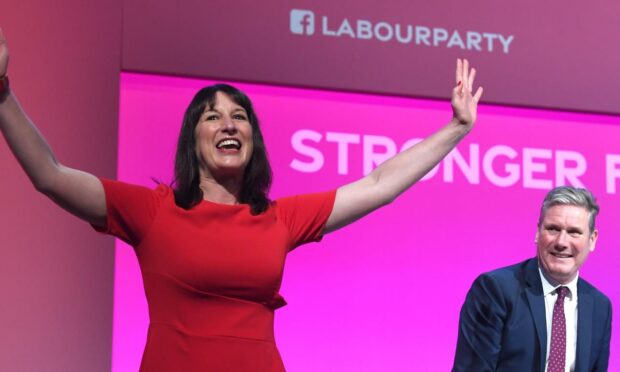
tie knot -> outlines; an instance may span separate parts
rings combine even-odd
[[[563,300],[570,291],[567,286],[561,286],[557,288],[556,291],[558,295],[558,300]]]

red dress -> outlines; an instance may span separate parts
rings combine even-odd
[[[107,212],[107,228],[100,230],[116,236],[134,247],[140,264],[148,304],[150,320],[147,341],[140,370],[145,372],[162,371],[262,371],[267,372],[284,371],[284,367],[275,344],[273,322],[274,310],[286,304],[279,292],[286,254],[292,249],[307,242],[320,240],[324,226],[333,206],[336,191],[296,196],[280,199],[263,214],[252,216],[248,205],[225,205],[204,201],[188,211],[175,205],[173,192],[168,186],[160,185],[154,190],[143,187],[102,179],[106,196]]]

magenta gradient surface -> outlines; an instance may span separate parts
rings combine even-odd
[[[598,221],[600,236],[597,248],[580,273],[610,297],[618,309],[620,295],[614,274],[620,260],[620,221],[613,216],[620,210],[620,118],[614,117],[483,106],[473,132],[423,181],[388,206],[350,226],[326,236],[321,243],[302,246],[289,255],[281,292],[290,304],[276,312],[277,341],[288,371],[444,371],[450,369],[456,342],[459,311],[469,286],[479,273],[535,256],[534,238],[540,203],[548,188],[561,182],[587,185],[598,197],[603,210]],[[451,113],[448,101],[431,101],[243,84],[234,84],[249,94],[259,115],[275,175],[271,197],[334,188],[357,179],[389,153],[433,132],[449,120]],[[174,149],[184,109],[198,89],[213,82],[207,81],[123,73],[121,79],[121,101],[119,139],[119,180],[153,186],[152,176],[168,183],[171,179]],[[114,323],[113,372],[137,371],[146,336],[148,316],[139,270],[133,250],[119,241],[117,247]],[[613,338],[611,370],[617,370],[618,337]]]
[[[620,49],[612,46],[619,29],[616,16],[620,11],[620,2],[608,1],[570,4],[548,1],[525,0],[510,2],[479,0],[474,3],[446,0],[425,1],[391,0],[377,6],[377,1],[343,0],[330,2],[310,0],[287,1],[215,0],[191,2],[191,10],[180,13],[177,3],[165,0],[123,0],[123,37],[122,66],[123,70],[175,75],[194,76],[351,91],[422,97],[444,98],[453,76],[437,73],[452,67],[455,58],[468,58],[481,73],[477,78],[487,89],[485,101],[501,104],[611,113],[620,113],[620,107],[615,99],[620,79],[616,69],[620,62]],[[234,14],[234,32],[228,32],[231,20],[225,14]],[[200,34],[200,43],[187,42],[194,39]]]

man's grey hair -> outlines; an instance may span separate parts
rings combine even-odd
[[[560,186],[553,189],[546,195],[541,208],[538,224],[539,228],[546,213],[551,207],[559,205],[569,205],[581,207],[587,210],[589,214],[589,225],[590,233],[594,232],[596,218],[599,212],[599,207],[593,194],[589,191],[583,188],[577,188],[570,186]]]

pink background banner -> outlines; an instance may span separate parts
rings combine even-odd
[[[620,222],[613,216],[620,208],[620,146],[618,141],[620,118],[508,108],[483,105],[474,131],[422,181],[390,205],[352,225],[326,236],[323,242],[300,247],[288,256],[281,293],[290,304],[276,312],[276,338],[287,368],[292,371],[361,371],[448,370],[451,366],[456,340],[459,311],[469,286],[479,273],[524,260],[535,255],[534,237],[540,204],[548,188],[562,184],[585,185],[597,195],[602,210],[598,223],[601,239],[580,274],[608,295],[618,309],[620,294],[613,275],[620,260]],[[397,98],[235,83],[252,98],[260,119],[274,173],[273,197],[334,188],[358,179],[388,156],[426,136],[448,121],[451,114],[448,102]],[[122,73],[119,139],[119,179],[153,187],[152,176],[166,182],[171,180],[174,149],[184,109],[197,90],[214,82],[210,81]],[[136,371],[144,347],[148,317],[139,270],[132,248],[117,241],[114,323],[113,372]],[[619,341],[612,339],[611,370],[617,370]]]
[[[619,55],[615,43],[618,33],[618,2],[516,2],[388,1],[380,4],[347,0],[329,3],[304,0],[260,2],[121,0],[103,2],[22,0],[8,0],[1,3],[0,24],[9,41],[11,86],[63,164],[113,179],[115,175],[120,70],[139,71],[329,89],[423,97],[443,98],[449,93],[454,57],[468,57],[480,69],[479,80],[486,88],[484,102],[618,113],[617,96]],[[454,337],[454,308],[478,271],[519,260],[533,250],[533,219],[544,190],[530,187],[542,180],[544,186],[579,173],[585,156],[588,172],[578,178],[598,193],[603,205],[601,242],[583,274],[616,300],[609,268],[616,266],[613,214],[617,209],[615,182],[617,118],[489,107],[484,106],[479,126],[458,150],[469,161],[479,153],[466,179],[460,159],[455,159],[394,204],[354,226],[327,237],[320,245],[304,247],[290,256],[283,291],[290,304],[278,313],[279,344],[290,368],[322,367],[338,355],[355,369],[365,360],[371,370],[404,349],[398,358],[427,359],[425,346],[408,342],[381,357],[382,349],[353,351],[340,331],[329,333],[324,326],[348,327],[360,341],[393,344],[401,340],[385,319],[397,318],[404,338],[426,338],[442,359],[451,359],[453,339],[437,342],[435,338]],[[1,198],[2,284],[0,370],[110,371],[114,255],[112,238],[94,235],[92,229],[35,192],[7,146],[0,146],[0,167],[4,181]],[[311,109],[290,119],[295,129],[284,142],[271,142],[272,161],[279,162],[273,196],[279,195],[289,180],[303,179],[308,189],[329,188],[356,178],[385,151],[396,151],[411,137],[423,136],[447,119],[447,106],[438,102],[441,117],[431,123],[417,118],[432,102],[291,89],[281,96],[311,101]],[[125,361],[132,372],[141,353],[143,329],[132,329],[132,323],[145,324],[145,312],[128,311],[116,321],[115,368]],[[164,106],[166,126],[177,126],[180,112],[199,83],[182,89],[168,83],[145,86],[154,95],[163,89],[182,95],[183,103],[170,96],[160,100],[160,106],[136,105],[153,123]],[[143,290],[135,282],[139,276],[131,270],[116,270],[118,314],[131,299],[143,299]],[[136,171],[134,178],[125,168],[122,175],[148,185],[151,174],[169,174],[172,150],[159,145],[145,149],[149,161],[159,161],[160,170]],[[427,302],[414,295],[424,285],[438,286],[442,297],[454,298],[439,322]],[[274,106],[260,104],[266,130],[278,131],[284,117],[270,113]],[[349,118],[335,124],[332,119],[343,115],[359,121],[354,111],[363,106],[378,107],[359,129]],[[385,241],[358,252],[348,235],[381,236]],[[309,124],[304,118],[315,110],[315,99],[335,114],[331,120],[321,117]],[[142,146],[141,139],[173,133],[133,129],[134,149]],[[402,37],[410,25],[421,39],[401,43],[391,32],[399,24]],[[400,105],[408,109],[391,123],[384,117],[386,110]],[[412,231],[410,239],[390,247],[395,231]],[[437,322],[443,337],[430,337],[423,323]],[[368,306],[359,303],[357,283],[365,284]],[[391,279],[389,287],[353,269]],[[498,35],[514,36],[506,55]],[[286,322],[288,314],[298,314],[304,329]],[[258,102],[265,96],[260,86],[247,87]],[[436,248],[444,254],[435,262],[422,259]],[[309,35],[309,19],[294,9],[313,13],[314,34]],[[301,166],[319,169],[303,173],[290,165],[296,159]],[[366,316],[361,326],[357,315],[343,316],[339,308]],[[295,101],[278,100],[277,113]],[[500,177],[484,169],[485,158]],[[410,246],[415,258],[398,253]],[[612,371],[615,367],[616,343],[612,347]],[[294,135],[306,148],[291,145]],[[388,220],[384,213],[398,215],[398,221]],[[450,281],[449,295],[444,295],[445,280]],[[427,278],[412,277],[407,273],[423,273]],[[319,286],[325,298],[312,294]],[[151,164],[139,156],[140,166]],[[314,354],[303,354],[302,346]]]
[[[620,11],[620,2],[567,3],[556,0],[542,2],[531,0],[504,2],[485,0],[473,2],[440,0],[431,2],[396,0],[381,2],[346,0],[336,2],[303,0],[293,2],[280,0],[266,2],[213,0],[209,1],[187,1],[182,4],[166,1],[124,0],[123,5],[123,37],[122,66],[123,70],[319,88],[443,99],[452,80],[450,76],[431,72],[448,70],[456,57],[470,58],[483,73],[479,80],[487,89],[486,102],[513,105],[557,108],[570,110],[620,113],[616,98],[620,77],[616,70],[620,62],[620,51],[616,46],[620,27],[616,19]]]

